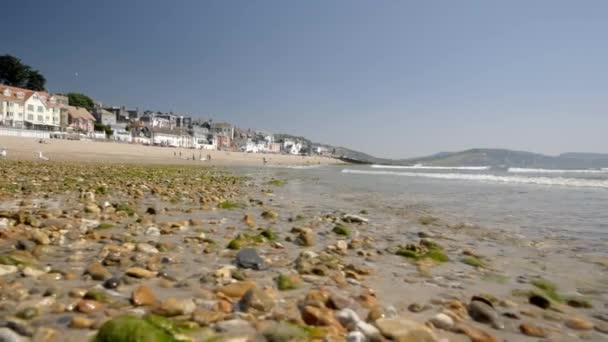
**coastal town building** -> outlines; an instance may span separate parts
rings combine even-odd
[[[194,148],[194,142],[192,136],[186,132],[180,129],[154,128],[150,128],[151,136],[151,143],[155,145],[173,147],[190,148]]]
[[[56,98],[46,92],[40,91],[34,91],[10,86],[0,85],[0,124],[5,126],[43,130],[58,130],[60,125],[60,108]]]
[[[84,133],[92,133],[94,130],[94,125],[95,119],[89,111],[84,108],[80,107],[69,106],[65,106],[65,111],[67,115],[67,127],[72,130]]]

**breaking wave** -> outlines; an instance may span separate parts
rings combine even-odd
[[[430,178],[452,180],[461,180],[485,182],[509,184],[527,184],[553,186],[582,187],[597,188],[603,188],[608,189],[608,180],[597,180],[557,177],[553,178],[547,177],[506,176],[500,176],[488,174],[472,174],[450,173],[435,173],[413,172],[383,171],[360,170],[352,169],[342,169],[341,173],[376,175],[386,175]]]
[[[370,166],[373,168],[388,169],[412,169],[419,170],[417,169],[425,170],[423,169],[432,170],[461,170],[480,171],[487,170],[491,167],[487,166],[461,166],[457,167],[443,166],[425,166],[421,164],[417,164],[412,166],[404,166],[388,165],[374,164]]]
[[[508,168],[508,172],[513,173],[608,173],[608,168],[596,169],[580,169],[576,170],[574,169],[570,170],[554,169],[530,168],[517,168],[511,167],[513,168]]]

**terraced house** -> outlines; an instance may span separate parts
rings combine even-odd
[[[2,85],[0,85],[0,125],[19,128],[28,128],[42,130],[59,130],[60,124],[60,105],[55,97],[43,91],[34,91],[26,89]]]

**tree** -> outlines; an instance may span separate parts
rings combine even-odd
[[[11,86],[24,88],[39,91],[45,91],[46,78],[37,70],[32,69],[29,65],[22,63],[20,59],[11,55],[2,55],[0,58],[0,83]]]
[[[69,93],[67,94],[69,103],[70,106],[81,107],[87,109],[89,112],[93,110],[94,106],[94,102],[91,98],[86,95],[78,93]]]
[[[37,70],[31,70],[30,73],[28,80],[25,86],[26,89],[29,89],[39,91],[44,91],[45,89],[46,78]]]

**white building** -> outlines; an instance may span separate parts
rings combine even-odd
[[[21,128],[30,128],[46,130],[58,130],[60,126],[60,105],[55,97],[50,95],[46,92],[40,91],[34,91],[10,86],[0,85],[0,125]]]
[[[302,144],[298,142],[291,141],[286,139],[283,143],[283,151],[284,151],[289,154],[298,155],[300,152],[302,148]]]

